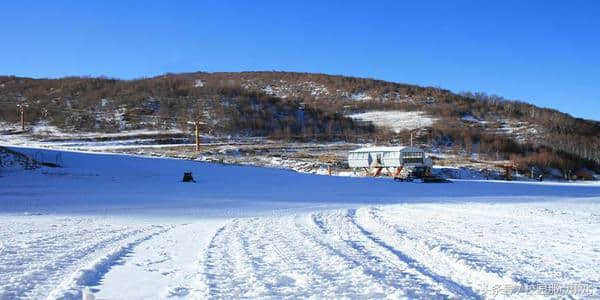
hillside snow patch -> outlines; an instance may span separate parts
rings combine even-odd
[[[435,119],[430,117],[423,112],[417,111],[408,112],[406,111],[373,111],[349,115],[349,117],[356,120],[373,122],[374,126],[387,127],[397,133],[403,130],[412,130],[425,127],[428,127],[432,125]]]

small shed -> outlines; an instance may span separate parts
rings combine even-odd
[[[431,167],[432,163],[431,159],[425,157],[425,152],[421,149],[417,147],[368,147],[354,150],[349,152],[348,159],[349,168],[364,168],[379,167],[386,168],[409,167]]]

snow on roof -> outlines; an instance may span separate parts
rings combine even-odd
[[[357,149],[350,151],[351,153],[356,152],[398,152],[411,148],[415,150],[422,151],[420,148],[407,146],[390,146],[392,147],[386,146],[380,146],[378,147],[366,147]]]

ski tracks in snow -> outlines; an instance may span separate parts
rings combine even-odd
[[[138,234],[123,240],[118,244],[114,246],[98,258],[92,261],[85,267],[78,270],[60,284],[58,287],[51,291],[48,297],[50,299],[81,299],[83,287],[94,285],[100,281],[103,275],[107,273],[113,265],[128,254],[132,252],[134,248],[141,243],[150,239],[157,235],[162,234],[171,229],[173,227],[153,226],[152,230],[148,230],[142,234]]]
[[[580,264],[599,260],[594,244],[597,220],[592,217],[574,213],[571,220],[566,212],[557,212],[561,219],[549,221],[539,214],[537,207],[494,207],[473,205],[463,208],[452,206],[435,208],[428,212],[429,207],[398,206],[374,207],[265,218],[247,218],[235,219],[221,228],[212,239],[202,260],[202,265],[205,287],[199,297],[210,298],[350,297],[355,298],[465,298],[476,299],[501,296],[502,288],[525,286],[534,287],[549,281],[597,285],[599,275],[592,265]],[[573,244],[581,253],[569,258],[561,249],[567,243]],[[559,229],[553,232],[543,231],[548,222],[557,222],[551,226]],[[537,239],[537,243],[548,247],[539,248],[522,240]],[[518,229],[519,222],[530,225],[525,229]],[[533,224],[529,221],[533,214],[538,217]],[[564,268],[568,262],[579,268]],[[526,297],[537,294],[520,294],[512,296]],[[551,240],[550,244],[541,241]]]
[[[206,250],[212,238],[216,236],[216,231],[231,219],[208,218],[197,220],[189,220],[189,223],[175,224],[168,230],[143,241],[133,247],[130,253],[126,255],[119,264],[114,265],[103,277],[101,283],[92,287],[98,299],[128,299],[205,298],[207,288],[206,281],[203,275],[203,261]]]
[[[328,212],[272,218],[236,219],[219,230],[208,247],[204,261],[204,271],[208,288],[202,297],[217,298],[294,297],[312,296],[323,297],[353,297],[376,298],[392,297],[451,298],[455,297],[470,298],[480,298],[480,294],[467,285],[468,281],[455,281],[456,272],[446,272],[443,264],[437,267],[434,262],[441,260],[445,262],[450,261],[441,254],[413,242],[405,242],[406,238],[397,232],[391,235],[394,240],[387,242],[390,232],[368,231],[365,226],[371,225],[373,220],[369,220],[363,225],[363,213],[352,210],[337,212]],[[491,275],[479,271],[478,275],[484,283]]]
[[[0,250],[1,282],[0,299],[28,298],[32,299],[49,298],[81,298],[81,288],[99,279],[103,272],[107,271],[115,260],[126,254],[135,244],[167,229],[161,226],[150,225],[140,226],[121,225],[98,221],[92,218],[66,218],[46,220],[42,217],[34,216],[24,221],[17,218],[6,223],[2,219],[3,231],[0,235],[6,235],[12,238],[4,238]]]
[[[0,220],[5,227],[0,233],[0,278],[3,283],[0,298],[40,298],[50,294],[49,298],[80,298],[82,288],[90,286],[99,298],[126,298],[131,299],[160,298],[222,299],[237,298],[426,298],[431,299],[466,298],[475,299],[499,296],[497,287],[542,284],[547,281],[598,286],[600,274],[595,268],[600,262],[600,251],[597,246],[600,226],[596,206],[568,208],[539,205],[506,206],[421,204],[374,207],[263,217],[228,219],[202,219],[185,224],[175,223],[156,225],[137,223],[126,225],[90,219],[38,220],[30,224],[26,221]]]

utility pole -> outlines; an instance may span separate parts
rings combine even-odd
[[[24,103],[20,103],[22,104],[17,104],[18,109],[20,116],[20,120],[22,131],[25,131],[25,116],[24,118],[25,111],[25,107],[29,106],[28,105]]]
[[[195,129],[195,151],[198,152],[200,151],[200,125],[202,125],[206,124],[198,120],[194,120],[196,121],[188,121],[187,124],[194,125]]]
[[[196,121],[194,122],[195,126],[195,138],[196,148],[196,152],[199,152],[200,150],[200,139],[199,128],[200,122],[198,121]]]

